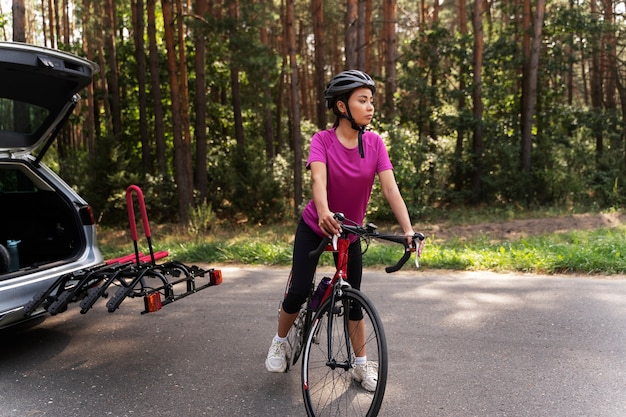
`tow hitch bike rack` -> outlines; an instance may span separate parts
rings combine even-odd
[[[137,185],[130,185],[126,191],[126,200],[131,237],[133,241],[134,253],[106,261],[95,266],[60,276],[48,289],[39,293],[24,306],[24,313],[27,318],[42,308],[52,315],[66,311],[69,303],[80,302],[81,313],[86,314],[100,298],[107,298],[112,286],[117,288],[105,306],[109,312],[115,312],[126,298],[143,297],[145,309],[142,314],[158,311],[164,306],[199,291],[222,283],[222,274],[220,269],[205,269],[195,266],[189,266],[177,261],[170,261],[158,265],[156,261],[170,256],[167,251],[154,252],[150,228],[143,193]],[[139,251],[137,226],[133,201],[133,192],[137,196],[143,227],[149,250],[147,255]]]

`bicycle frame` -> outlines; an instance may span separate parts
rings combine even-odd
[[[341,285],[350,285],[346,282],[347,276],[348,253],[350,241],[345,233],[343,233],[336,241],[336,250],[332,244],[327,245],[324,251],[327,252],[337,252],[338,256],[336,270],[331,282],[325,292],[319,303],[320,306],[334,291],[335,286],[339,280],[344,281]]]

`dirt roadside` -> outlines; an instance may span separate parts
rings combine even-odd
[[[482,223],[471,225],[450,225],[446,224],[426,225],[421,231],[437,240],[444,240],[454,238],[465,239],[478,236],[483,236],[493,240],[512,240],[549,233],[555,233],[579,230],[591,230],[599,228],[614,228],[626,224],[626,213],[600,213],[598,214],[579,214],[563,217],[546,218]]]

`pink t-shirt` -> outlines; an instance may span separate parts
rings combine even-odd
[[[343,146],[337,137],[334,129],[328,129],[317,133],[313,136],[306,167],[310,169],[311,162],[321,162],[327,165],[327,190],[329,209],[333,212],[342,212],[349,219],[361,224],[365,216],[376,174],[386,170],[393,169],[384,143],[381,137],[375,133],[367,131],[363,134],[363,145],[365,158],[361,158],[357,147],[349,149]],[[303,219],[317,234],[324,236],[318,225],[318,215],[313,200],[310,200],[303,211]]]

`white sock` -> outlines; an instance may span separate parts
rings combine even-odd
[[[274,338],[274,342],[275,341],[283,343],[287,341],[287,337],[285,337],[283,338],[278,336],[278,334],[276,334]]]
[[[366,356],[362,356],[364,357],[356,357],[355,360],[355,365],[365,365],[367,363],[367,359]]]

